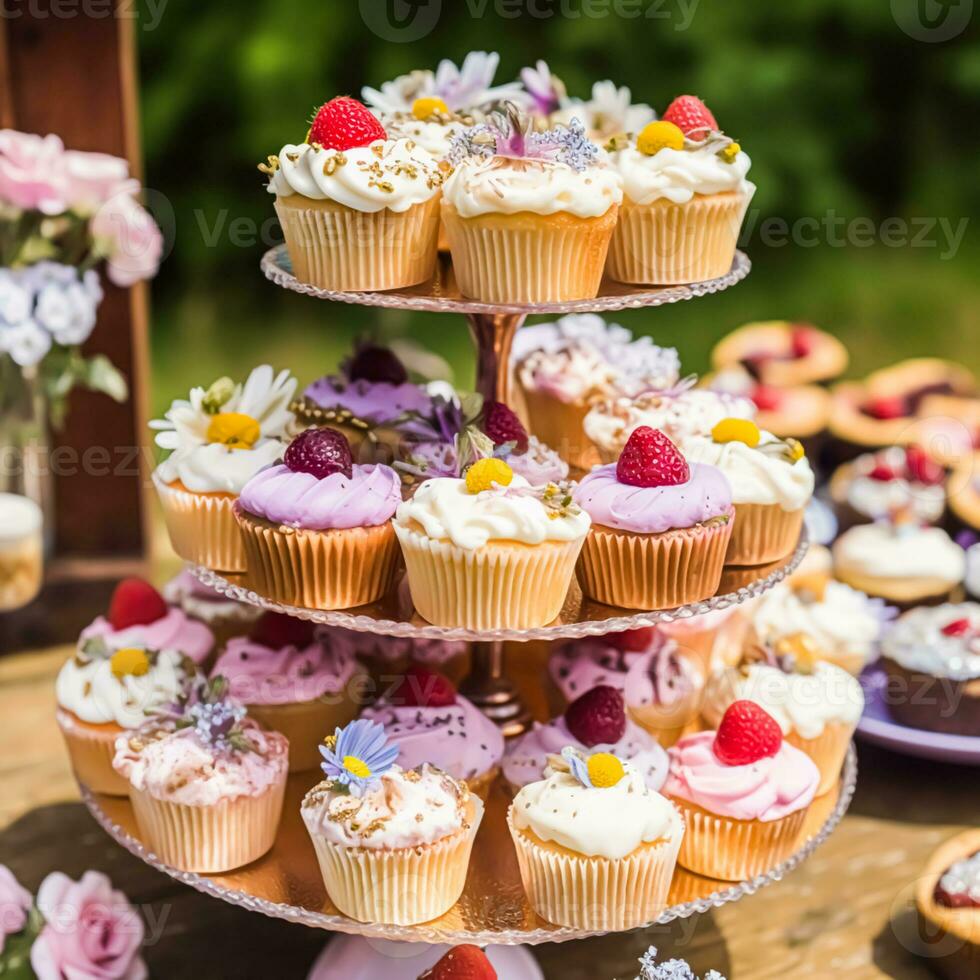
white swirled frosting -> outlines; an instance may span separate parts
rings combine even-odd
[[[882,640],[882,654],[908,670],[961,681],[969,681],[980,678],[980,604],[968,602],[913,609],[899,618]],[[947,636],[942,629],[954,622],[966,619],[972,626],[966,632]]]
[[[155,472],[164,483],[171,484],[178,481],[188,490],[195,493],[226,493],[239,495],[247,482],[260,471],[281,459],[286,447],[285,443],[277,439],[262,440],[251,448],[231,448],[218,442],[199,446],[186,453],[175,453],[160,463]]]
[[[941,528],[905,526],[898,528],[884,522],[852,527],[837,539],[832,548],[836,570],[840,573],[850,572],[885,579],[920,578],[935,578],[954,584],[959,583],[965,575],[965,553]]]

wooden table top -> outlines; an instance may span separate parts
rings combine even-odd
[[[568,980],[622,980],[636,976],[636,959],[652,943],[665,954],[686,958],[699,974],[714,967],[730,980],[843,977],[854,980],[886,977],[925,980],[933,975],[914,954],[916,931],[911,899],[914,883],[931,851],[961,829],[980,826],[980,802],[976,770],[902,757],[861,745],[858,790],[849,813],[831,839],[786,880],[713,913],[645,931],[533,949],[547,977]],[[0,786],[0,862],[8,864],[26,887],[34,890],[48,871],[59,869],[76,878],[89,867],[105,871],[143,912],[150,940],[144,952],[152,976],[303,977],[329,935],[238,909],[199,894],[150,869],[115,845],[99,828],[80,802],[53,716],[53,680],[68,651],[62,648],[0,659]]]

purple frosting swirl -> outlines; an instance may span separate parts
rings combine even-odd
[[[276,464],[261,471],[246,484],[239,497],[239,503],[244,511],[272,522],[309,530],[347,529],[383,524],[391,518],[402,498],[400,477],[394,470],[384,464],[370,465],[355,464],[350,478],[339,472],[322,479],[305,472],[293,472],[283,464]]]
[[[408,382],[397,385],[387,382],[375,382],[364,380],[349,381],[339,376],[325,376],[315,381],[305,389],[304,395],[323,409],[347,409],[354,417],[376,424],[389,422],[408,412],[428,413],[431,409],[431,397],[419,386]]]
[[[675,529],[688,528],[713,518],[729,514],[732,510],[732,491],[728,480],[720,470],[708,464],[690,463],[690,479],[683,484],[654,487],[638,487],[618,482],[616,472],[617,464],[611,463],[594,469],[582,479],[573,492],[574,501],[592,517],[594,524],[637,533],[659,533]]]

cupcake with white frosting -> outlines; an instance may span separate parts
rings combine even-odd
[[[157,431],[156,444],[171,454],[156,467],[153,476],[173,548],[181,558],[224,572],[243,572],[246,568],[244,552],[231,509],[244,486],[257,472],[281,459],[288,430],[294,418],[289,408],[297,383],[286,370],[277,374],[266,364],[253,369],[243,386],[224,376],[206,388],[193,387],[188,398],[174,401],[163,419],[149,423]]]

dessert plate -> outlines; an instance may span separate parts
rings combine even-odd
[[[898,723],[891,717],[885,699],[887,678],[884,668],[873,663],[862,672],[861,679],[866,701],[864,713],[857,726],[857,732],[864,740],[902,754],[944,762],[980,766],[980,737],[953,735],[906,727]]]

